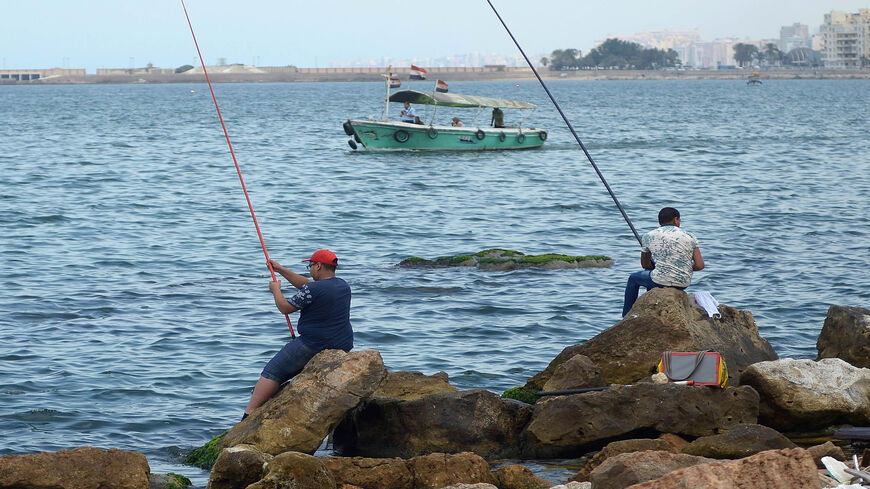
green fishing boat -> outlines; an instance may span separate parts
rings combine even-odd
[[[547,130],[523,127],[522,122],[537,107],[530,103],[486,97],[446,93],[446,84],[439,80],[431,93],[414,90],[404,90],[390,94],[390,81],[395,79],[387,75],[387,92],[383,120],[364,120],[350,119],[343,123],[344,132],[352,138],[347,142],[351,148],[377,151],[398,150],[506,150],[539,148],[547,139]],[[421,120],[418,116],[415,122],[389,121],[388,113],[390,102],[424,105],[430,108]],[[441,107],[477,109],[470,121],[464,123],[453,117],[453,123],[442,125],[434,123]],[[503,115],[502,109],[524,109],[529,113],[520,119],[516,126],[505,126],[499,122]],[[489,118],[491,108],[493,117]]]

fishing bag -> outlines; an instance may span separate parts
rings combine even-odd
[[[707,351],[693,352],[673,352],[667,351],[662,353],[662,358],[657,367],[657,372],[663,372],[671,382],[684,382],[696,385],[718,386],[724,388],[728,379],[727,368],[724,359],[720,353]]]

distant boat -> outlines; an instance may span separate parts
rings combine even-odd
[[[752,75],[748,78],[747,83],[747,85],[752,86],[757,86],[762,85],[762,81],[760,80],[759,73],[758,71],[754,71]]]
[[[384,120],[360,120],[350,119],[343,123],[343,129],[348,136],[352,136],[348,143],[352,149],[358,149],[358,142],[364,149],[377,151],[394,150],[459,150],[463,151],[531,149],[540,147],[548,137],[547,130],[522,127],[522,118],[517,126],[501,127],[481,126],[478,122],[484,109],[491,108],[497,111],[504,109],[524,109],[535,110],[536,106],[530,103],[486,97],[446,93],[438,84],[431,93],[414,90],[405,90],[390,94],[390,76],[388,73]],[[388,120],[389,102],[434,106],[428,122],[413,123]],[[476,115],[461,127],[450,125],[434,125],[434,119],[439,107],[466,108],[478,109]],[[489,112],[482,116],[488,118]]]

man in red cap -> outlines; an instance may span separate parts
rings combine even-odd
[[[307,266],[312,279],[300,275],[281,265],[276,260],[270,260],[272,268],[299,290],[289,300],[281,293],[281,281],[270,281],[270,288],[277,308],[284,314],[301,311],[297,326],[299,336],[284,346],[268,363],[263,370],[242,419],[246,417],[272,397],[282,384],[302,371],[307,362],[319,352],[326,349],[338,349],[349,351],[353,346],[353,334],[350,318],[351,291],[349,285],[342,279],[335,276],[338,259],[332,251],[323,249],[315,251],[309,259],[302,260],[309,262]]]

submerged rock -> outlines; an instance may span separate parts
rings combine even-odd
[[[502,249],[488,249],[472,254],[463,254],[441,257],[430,260],[418,257],[411,257],[400,262],[398,266],[408,268],[474,267],[485,270],[511,270],[524,268],[562,269],[596,267],[610,267],[614,261],[608,256],[571,256],[560,254],[527,255],[518,251]]]

